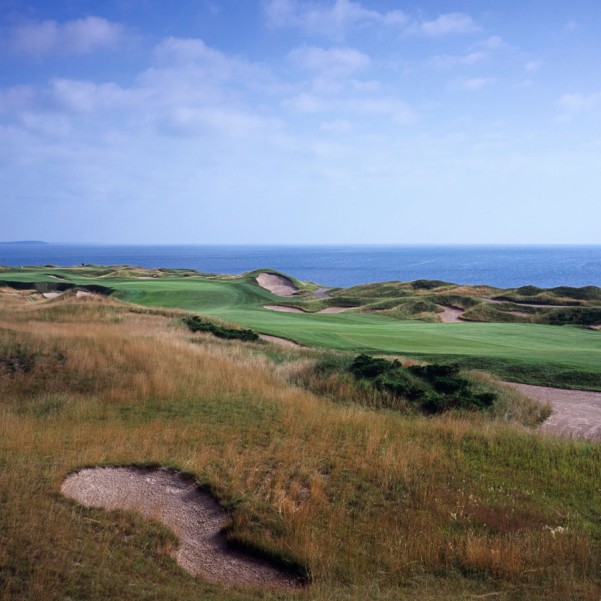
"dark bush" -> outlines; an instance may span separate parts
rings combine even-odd
[[[192,316],[184,318],[184,322],[192,332],[207,332],[219,338],[232,340],[233,339],[245,341],[255,341],[259,339],[259,337],[257,333],[249,329],[238,329],[217,325],[204,320],[197,316]]]
[[[415,281],[411,283],[413,289],[423,289],[428,290],[433,289],[444,286],[448,286],[449,284],[448,282],[437,280],[430,280],[420,279]]]
[[[548,318],[548,322],[553,325],[562,325],[566,324],[581,325],[596,325],[601,323],[601,308],[589,307],[580,307],[578,308],[570,308],[555,310]]]
[[[357,357],[348,369],[356,378],[367,382],[379,390],[385,391],[395,396],[404,398],[415,403],[420,410],[428,414],[435,414],[454,409],[481,410],[490,407],[496,399],[496,395],[492,393],[475,394],[469,381],[460,375],[460,371],[458,365],[435,364],[405,368],[397,361],[392,362],[362,354]]]

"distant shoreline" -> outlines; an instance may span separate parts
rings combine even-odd
[[[469,285],[485,284],[503,288],[513,288],[528,284],[548,289],[560,285],[579,287],[590,285],[601,286],[601,246],[472,246],[380,245],[376,246],[262,245],[84,245],[28,242],[22,243],[0,243],[0,265],[17,267],[28,265],[136,265],[146,268],[184,268],[202,272],[234,275],[267,267],[289,274],[302,281],[313,281],[329,287],[346,287],[373,282],[396,281],[411,281],[419,279],[441,280]]]

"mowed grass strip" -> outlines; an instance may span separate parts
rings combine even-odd
[[[589,443],[546,438],[478,414],[426,418],[333,403],[290,384],[293,375],[308,362],[308,351],[290,351],[272,361],[268,345],[225,342],[186,331],[177,314],[143,315],[109,299],[71,298],[59,303],[10,302],[0,310],[0,356],[4,358],[0,409],[0,596],[4,599],[293,599],[469,599],[478,594],[505,599],[598,599],[601,592],[601,494],[601,447]],[[83,465],[164,464],[193,474],[213,490],[232,515],[230,536],[305,566],[313,581],[308,593],[293,594],[222,589],[186,575],[167,554],[176,542],[164,529],[130,514],[84,509],[58,493],[65,474]]]

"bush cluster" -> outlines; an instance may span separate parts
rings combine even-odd
[[[413,366],[406,368],[398,361],[391,361],[362,354],[355,358],[348,370],[358,379],[366,381],[379,390],[383,390],[416,404],[423,413],[435,414],[454,409],[481,410],[491,407],[497,396],[492,393],[476,393],[468,380],[461,376],[458,365],[433,364],[424,366]]]
[[[192,332],[207,332],[219,338],[231,340],[251,341],[255,341],[259,339],[258,334],[252,330],[248,329],[237,329],[218,325],[204,320],[197,316],[185,317],[183,321]]]

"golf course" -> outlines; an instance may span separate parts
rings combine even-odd
[[[41,291],[62,290],[79,287],[99,290],[117,299],[142,306],[180,309],[253,330],[259,333],[283,338],[305,346],[347,351],[394,354],[434,359],[454,360],[471,367],[481,367],[522,382],[601,390],[601,334],[595,329],[569,325],[555,326],[538,323],[476,322],[434,323],[413,318],[399,319],[378,311],[363,312],[359,302],[374,299],[354,298],[356,306],[336,314],[302,311],[295,313],[270,310],[265,306],[299,304],[311,307],[315,305],[313,292],[318,286],[298,282],[285,276],[301,295],[285,299],[258,285],[257,276],[262,270],[236,277],[201,275],[195,272],[148,270],[129,268],[104,268],[89,266],[69,269],[46,268],[5,269],[0,275],[0,281],[7,285],[29,286]],[[601,320],[601,301],[597,301],[595,310]],[[319,307],[327,306],[321,298]],[[462,300],[474,298],[464,295]],[[337,296],[330,300],[335,304]]]
[[[470,600],[477,598],[597,601],[601,588],[599,393],[601,386],[601,333],[597,328],[598,288],[500,289],[421,280],[329,289],[266,269],[235,276],[168,270],[86,265],[78,267],[4,267],[0,273],[0,599],[40,601],[130,599],[241,601],[312,599],[317,601]]]

